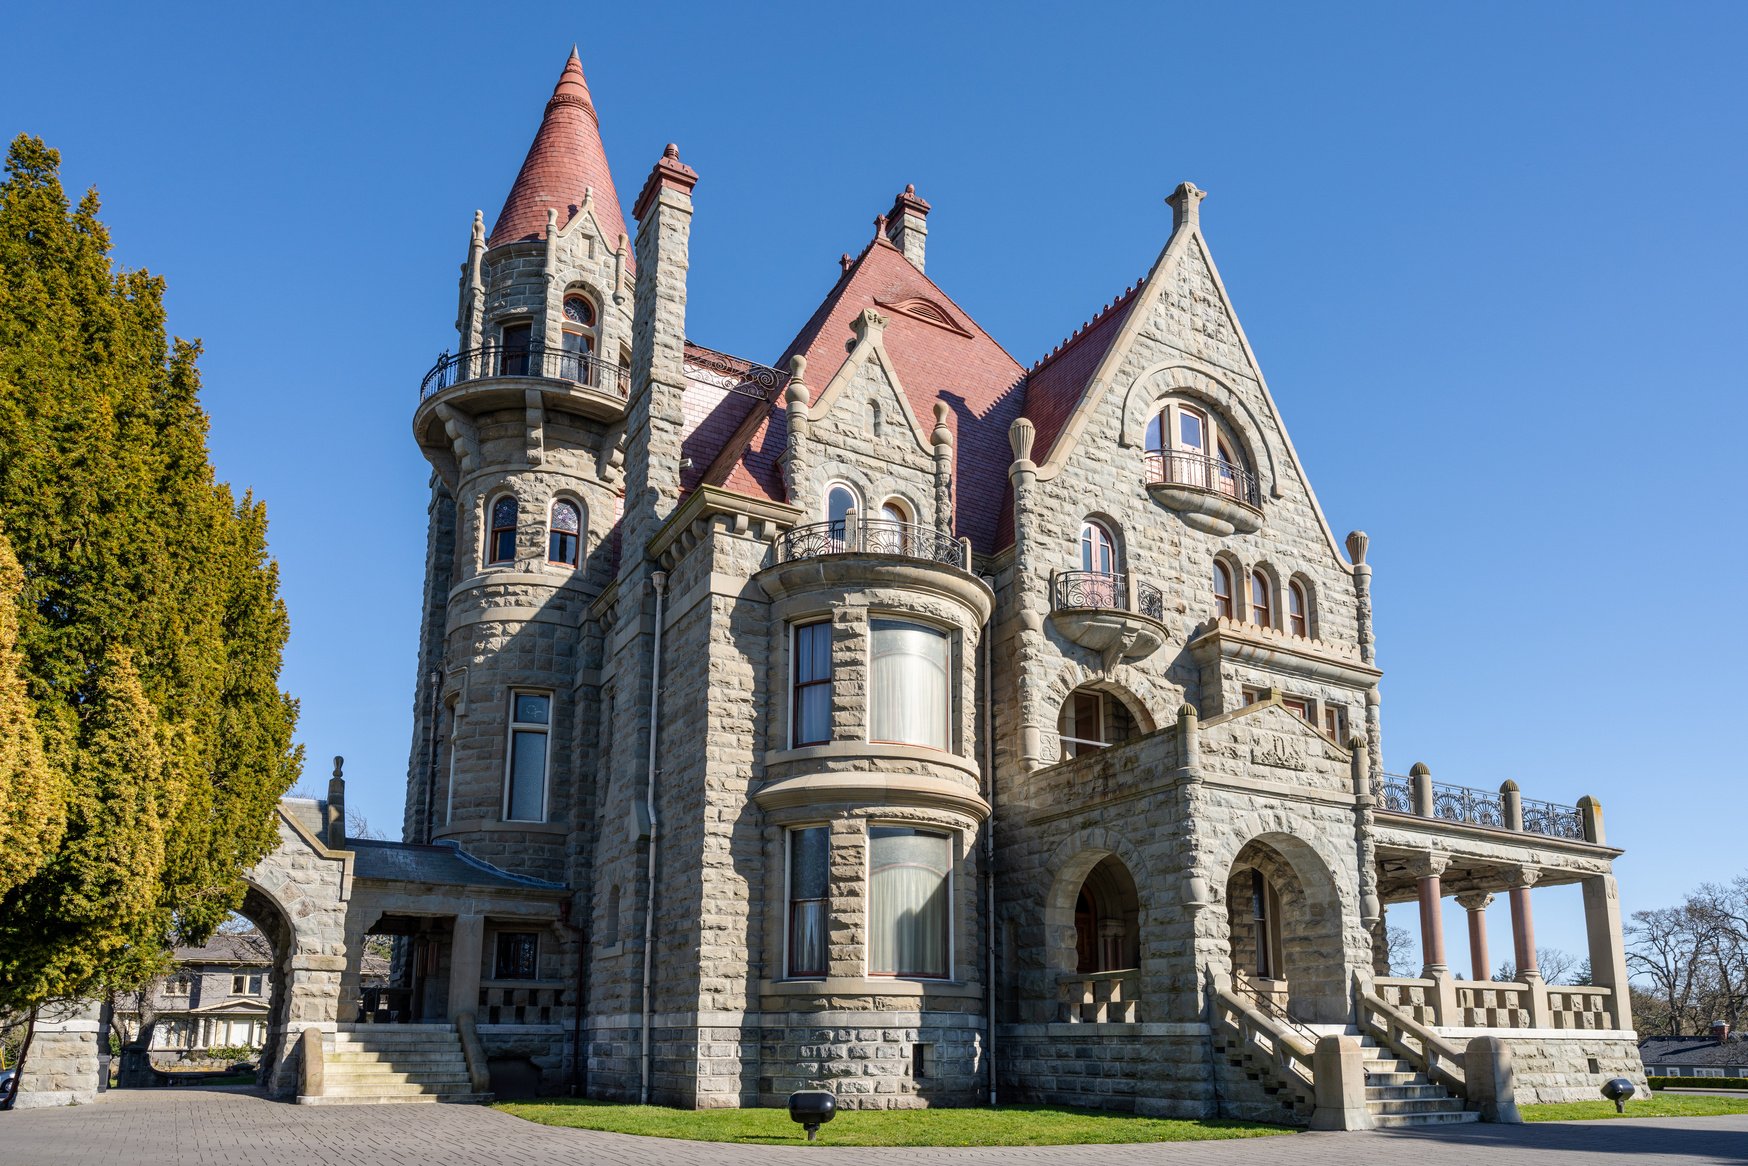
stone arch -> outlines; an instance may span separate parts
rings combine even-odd
[[[1117,832],[1099,827],[1083,829],[1063,840],[1052,854],[1046,869],[1054,874],[1044,903],[1045,964],[1051,986],[1056,977],[1080,972],[1077,911],[1083,891],[1092,880],[1108,906],[1134,922],[1132,934],[1125,937],[1127,952],[1135,957],[1131,967],[1140,965],[1141,936],[1149,926],[1149,912],[1138,891],[1133,872],[1145,869],[1135,848]]]
[[[1209,367],[1179,359],[1156,364],[1135,377],[1124,397],[1120,421],[1119,444],[1125,447],[1141,446],[1148,417],[1161,400],[1174,395],[1200,399],[1217,411],[1237,437],[1260,480],[1266,476],[1266,486],[1271,496],[1282,496],[1276,452],[1266,436],[1268,429],[1243,396]]]
[[[1310,844],[1290,834],[1270,832],[1254,836],[1237,849],[1228,864],[1224,887],[1226,938],[1225,949],[1235,981],[1244,980],[1283,1003],[1296,1020],[1317,1023],[1347,1023],[1349,1006],[1341,898],[1335,876]],[[1259,905],[1252,898],[1259,890],[1267,894]]]
[[[1047,722],[1043,756],[1054,757],[1059,755],[1058,726],[1062,707],[1073,691],[1083,688],[1096,688],[1122,701],[1134,719],[1136,737],[1156,731],[1159,724],[1148,701],[1139,694],[1155,687],[1149,677],[1130,666],[1121,664],[1110,670],[1090,669],[1072,661],[1064,661],[1062,667],[1044,688],[1040,713]]]

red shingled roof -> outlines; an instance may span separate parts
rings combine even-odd
[[[1007,469],[1011,460],[1006,431],[1021,409],[1024,369],[966,313],[883,236],[875,239],[845,272],[777,364],[786,371],[790,356],[800,352],[807,357],[806,380],[815,401],[845,363],[855,321],[864,309],[875,308],[888,318],[883,343],[923,433],[932,432],[936,400],[949,405],[947,424],[955,436],[956,533],[968,537],[980,553],[996,550],[997,529],[1008,488]],[[740,493],[782,500],[785,496],[778,460],[785,448],[787,420],[780,398],[750,417],[705,474],[703,480]]]
[[[610,250],[626,232],[625,222],[599,132],[599,120],[574,47],[545,110],[542,122],[488,239],[488,247],[544,237],[548,210],[556,208],[561,227],[571,221],[580,209],[586,189],[593,189],[594,214]]]
[[[1116,339],[1133,305],[1142,282],[1132,285],[1034,366],[1028,375],[1024,415],[1035,425],[1036,435],[1032,458],[1040,465],[1047,459],[1061,430],[1084,395],[1091,378]]]

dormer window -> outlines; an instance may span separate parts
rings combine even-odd
[[[1146,438],[1147,452],[1160,455],[1165,480],[1218,491],[1232,497],[1241,497],[1240,477],[1244,463],[1234,454],[1232,443],[1217,431],[1216,425],[1204,410],[1181,402],[1168,402],[1149,423]]]

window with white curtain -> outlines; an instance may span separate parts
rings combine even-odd
[[[943,749],[949,748],[949,636],[934,628],[896,620],[874,619],[871,625],[871,667],[872,679],[870,740]]]
[[[869,831],[870,858],[868,935],[869,971],[875,975],[945,978],[950,974],[950,879],[952,859],[952,838],[946,834],[895,826],[870,826]]]
[[[544,821],[546,814],[546,789],[548,742],[551,714],[551,697],[546,694],[512,692],[511,699],[510,743],[504,813],[505,819],[515,821]]]
[[[826,933],[829,897],[829,829],[823,825],[790,830],[788,862],[788,975],[792,977],[823,977],[827,971]]]

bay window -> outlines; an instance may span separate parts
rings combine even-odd
[[[791,744],[795,747],[827,743],[831,738],[832,694],[831,624],[829,620],[794,626],[792,636],[793,648],[791,718]]]
[[[870,974],[945,979],[949,974],[952,838],[947,834],[896,826],[869,827],[869,889],[868,940]]]
[[[546,791],[549,735],[551,716],[551,696],[546,694],[511,692],[511,717],[504,811],[505,819],[511,821],[544,821],[546,816]]]
[[[945,750],[949,747],[949,639],[946,633],[930,627],[891,619],[876,619],[871,622],[871,702],[870,737],[874,741],[915,745]]]
[[[829,901],[829,829],[823,825],[789,830],[788,835],[788,869],[787,974],[792,977],[824,977],[827,970],[826,930]]]

